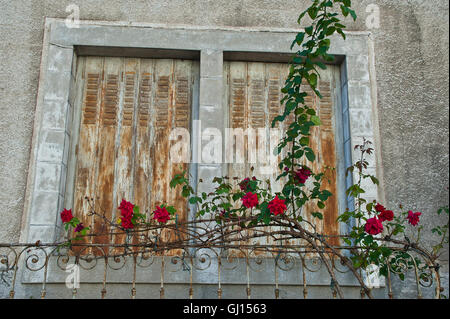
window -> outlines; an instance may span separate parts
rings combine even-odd
[[[194,120],[201,120],[202,128],[213,127],[221,130],[242,119],[255,128],[269,122],[276,112],[279,89],[283,85],[286,59],[291,53],[289,46],[296,34],[296,30],[282,30],[187,27],[182,28],[141,23],[103,22],[81,21],[80,28],[67,28],[63,19],[46,18],[39,89],[37,100],[24,212],[24,220],[20,242],[54,242],[60,232],[60,212],[63,207],[78,210],[84,194],[102,195],[99,190],[110,196],[105,202],[97,201],[97,205],[113,213],[123,197],[149,209],[159,201],[176,202],[167,191],[168,182],[180,164],[171,165],[162,151],[167,145],[156,147],[157,130],[167,131],[177,118],[189,127]],[[337,56],[336,65],[330,65],[321,78],[320,91],[329,95],[316,104],[324,125],[314,135],[318,157],[316,165],[337,167],[337,192],[327,203],[333,213],[325,215],[324,226],[338,227],[328,223],[326,219],[333,220],[338,201],[340,213],[348,206],[345,196],[345,185],[353,183],[351,173],[346,180],[342,173],[352,160],[352,149],[363,136],[374,141],[378,150],[377,130],[371,123],[377,123],[374,77],[373,50],[368,33],[348,31],[346,42],[339,38],[335,38],[330,53]],[[202,179],[201,191],[210,189],[212,176],[231,175],[250,175],[248,171],[251,164],[243,167],[202,162],[192,164],[190,168],[195,180]],[[369,161],[370,173],[383,173],[373,157]],[[367,200],[377,198],[377,188],[366,188]],[[216,283],[216,278],[198,273],[201,282]],[[60,278],[49,272],[49,282],[61,282]],[[158,282],[159,278],[146,277],[142,282]],[[30,276],[23,280],[29,282],[41,282]],[[96,155],[92,161],[82,160],[90,154]],[[322,282],[318,273],[310,282]],[[142,187],[149,180],[154,181],[149,188]],[[86,101],[88,86],[90,99],[88,109]],[[241,170],[245,174],[226,172],[230,170]],[[264,90],[264,102],[259,98]],[[109,242],[110,238],[96,239]],[[333,227],[328,233],[338,230]],[[159,124],[168,129],[158,128]],[[186,91],[179,90],[184,85]]]

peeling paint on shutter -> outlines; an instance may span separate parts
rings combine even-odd
[[[173,164],[169,157],[169,132],[176,127],[189,128],[191,110],[193,81],[199,69],[198,62],[182,60],[175,60],[87,57],[80,57],[78,69],[85,83],[80,86],[82,90],[81,121],[76,155],[74,190],[74,212],[86,225],[90,225],[95,232],[108,233],[108,226],[98,218],[94,219],[88,215],[89,209],[84,197],[94,198],[96,211],[114,220],[121,215],[117,208],[123,198],[132,202],[151,213],[155,207],[165,203],[173,204],[177,207],[179,221],[185,220],[187,215],[187,202],[168,188],[173,175],[188,168],[188,164]],[[91,242],[96,243],[124,242],[124,235],[113,237],[107,235],[94,237]]]
[[[264,127],[271,128],[272,120],[283,111],[279,101],[283,98],[281,89],[289,72],[288,64],[272,63],[234,62],[224,62],[224,76],[227,80],[226,85],[226,96],[224,103],[229,107],[229,127],[245,129],[251,127],[256,129]],[[313,168],[317,172],[321,172],[327,167],[337,167],[336,156],[333,98],[334,94],[334,85],[337,68],[330,65],[327,70],[322,70],[319,82],[319,88],[323,96],[322,100],[316,97],[308,85],[303,84],[303,90],[308,93],[306,103],[315,108],[322,121],[322,126],[313,128],[310,140],[310,145],[314,150],[317,156],[316,161],[303,163]],[[314,202],[305,207],[303,212],[304,218],[314,222],[317,226],[318,231],[330,235],[339,235],[339,226],[336,220],[338,216],[338,204],[336,170],[326,172],[322,188],[330,190],[334,195],[326,201],[326,207],[323,211],[324,215],[323,221],[312,218],[311,213],[319,210]],[[281,184],[274,181],[281,172],[279,171],[271,176],[258,174],[259,163],[249,163],[246,142],[245,155],[245,164],[233,163],[228,165],[228,176],[241,178],[255,176],[263,180],[269,179],[273,191],[281,191]],[[281,125],[281,130],[285,131],[294,120],[294,116],[290,115]],[[252,241],[253,244],[263,244],[262,240]],[[268,153],[270,151],[268,142],[265,146]],[[253,165],[254,171],[249,170]],[[333,243],[338,243],[334,240],[329,241]],[[279,122],[276,127],[280,127]]]
[[[86,225],[92,225],[92,218],[89,218],[88,213],[91,210],[85,197],[93,198],[95,190],[95,167],[97,155],[97,147],[100,107],[102,98],[102,84],[103,68],[104,58],[92,58],[87,61],[80,61],[80,65],[84,66],[83,74],[82,78],[86,80],[83,88],[82,117],[80,128],[76,167],[76,177],[74,185],[74,214],[80,217],[81,221]]]
[[[332,80],[325,80],[322,78],[319,84],[319,89],[322,95],[322,99],[320,101],[319,113],[322,123],[320,127],[320,137],[322,161],[322,166],[333,167],[337,167],[335,137],[335,127],[333,124],[333,113],[332,96],[331,92],[332,88]],[[339,235],[339,225],[336,221],[339,214],[338,209],[337,186],[337,177],[336,170],[327,170],[323,180],[323,188],[328,190],[334,195],[328,199],[324,211],[324,233],[328,235]],[[338,238],[332,238],[329,242],[335,245],[339,244]]]
[[[105,59],[103,73],[102,99],[101,104],[97,148],[97,155],[95,167],[96,169],[96,177],[95,181],[96,185],[94,193],[95,199],[95,210],[100,213],[104,213],[108,217],[112,217],[111,213],[114,207],[113,201],[114,185],[115,178],[114,165],[115,160],[114,156],[116,143],[115,140],[117,125],[119,94],[119,86],[121,67],[121,58],[112,58],[110,59]],[[98,234],[108,232],[107,224],[99,218],[95,218],[92,225],[93,231]],[[93,238],[93,243],[105,244],[109,242],[109,236],[105,235],[100,235]],[[105,194],[112,194],[108,196]]]

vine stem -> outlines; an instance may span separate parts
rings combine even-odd
[[[361,277],[357,272],[353,265],[349,260],[349,259],[341,255],[335,248],[330,245],[323,239],[317,237],[317,235],[309,232],[301,226],[298,222],[294,220],[289,221],[293,222],[300,231],[307,235],[303,238],[310,242],[310,238],[309,241],[307,236],[315,238],[318,240],[329,249],[331,250],[334,255],[339,257],[352,272],[353,273],[368,296],[369,298],[373,298],[370,290],[364,283]],[[312,243],[317,251],[322,257],[323,255],[315,243]],[[335,281],[338,292],[339,293],[338,287],[339,287],[335,277],[330,272],[330,274]]]

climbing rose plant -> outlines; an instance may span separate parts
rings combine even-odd
[[[153,219],[154,219],[161,223],[167,223],[170,219],[170,215],[166,208],[164,207],[157,207],[155,211],[154,210],[154,215]]]
[[[60,213],[61,219],[64,225],[66,231],[68,230],[70,226],[74,229],[74,233],[76,233],[78,239],[78,235],[84,236],[90,228],[89,227],[85,227],[80,221],[80,220],[72,215],[72,210],[62,209],[64,210]]]

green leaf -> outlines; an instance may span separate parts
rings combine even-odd
[[[349,10],[349,11],[354,21],[356,21],[357,17],[357,16],[354,10],[350,9]]]
[[[203,200],[199,197],[192,197],[189,199],[189,203],[192,204],[201,203],[202,201]]]
[[[351,166],[347,168],[346,172],[346,176],[350,175],[348,174],[351,173],[353,172],[355,167],[353,166]]]
[[[190,195],[194,193],[194,192],[191,186],[189,185],[184,185],[182,191],[182,196],[186,198],[190,196]]]
[[[373,237],[370,235],[369,235],[365,237],[363,241],[366,245],[368,245],[372,243],[373,241]]]
[[[346,6],[342,5],[341,4],[341,8],[342,14],[345,16],[343,17],[347,17],[349,13],[349,10]]]
[[[309,145],[309,138],[307,137],[302,137],[300,140],[300,144],[303,146]]]
[[[180,174],[176,174],[172,180],[171,180],[169,184],[170,188],[175,188],[177,185],[182,184],[188,182],[184,175],[185,175],[185,171]]]
[[[331,27],[327,29],[326,35],[329,36],[333,34],[335,31],[336,33],[336,29],[335,27]]]
[[[308,26],[310,27],[305,28],[305,32],[309,35],[312,35],[313,31],[313,26]]]
[[[369,176],[373,183],[374,184],[379,185],[379,180],[375,177],[371,175]]]
[[[307,79],[310,85],[310,86],[315,88],[317,85],[317,78],[318,80],[317,74],[313,73],[311,73],[308,78],[309,79]]]
[[[302,19],[307,13],[306,9],[305,11],[301,13],[297,21],[298,23],[299,25]]]
[[[321,220],[323,220],[323,214],[319,212],[314,212],[310,214],[312,215],[312,216]]]
[[[346,212],[342,214],[338,217],[338,221],[340,221],[346,223],[350,218],[351,217],[349,212]]]
[[[320,209],[324,209],[325,208],[325,204],[323,202],[319,201],[317,204],[317,205]]]
[[[271,220],[271,218],[269,214],[266,214],[265,216],[264,214],[263,221],[265,225],[269,225]]]
[[[313,7],[308,8],[307,12],[311,19],[315,19],[317,15],[318,11],[318,9],[319,8],[311,6]]]
[[[353,264],[354,268],[359,268],[361,265],[361,260],[357,259],[355,259],[354,261],[353,259]]]
[[[314,63],[318,66],[320,66],[318,67],[324,70],[327,69],[326,63],[325,65],[323,62],[318,61]]]
[[[176,213],[176,209],[172,206],[167,206],[166,209],[169,213],[170,214],[172,215]]]
[[[312,122],[316,125],[318,126],[321,125],[321,121],[319,117],[315,115],[312,115],[311,118],[311,122]]]
[[[342,29],[338,29],[335,31],[341,35],[344,40],[346,39],[346,36]]]
[[[443,212],[446,212],[444,213],[449,214],[449,207],[447,206],[443,206],[445,207],[440,207],[437,212],[438,216],[439,215]]]
[[[71,218],[73,219],[69,222],[68,223],[70,226],[75,227],[80,223],[80,220],[78,218],[74,217],[75,218]]]
[[[199,216],[203,216],[206,212],[205,210],[201,210],[195,215]]]
[[[330,197],[332,196],[332,193],[327,190],[323,190],[321,194],[319,194],[319,198],[321,201],[325,201]]]
[[[245,195],[241,192],[237,193],[236,193],[232,195],[233,202],[234,201],[236,201],[244,196]]]
[[[312,152],[308,152],[305,154],[306,156],[309,161],[314,162],[315,158],[315,154]]]
[[[231,188],[227,185],[222,185],[218,188],[217,188],[216,192],[218,195],[222,194],[226,194],[230,192],[231,190]]]
[[[284,121],[285,117],[284,115],[280,115],[276,117],[275,117],[273,121],[272,122],[272,127],[276,127],[275,126],[277,122],[281,122]],[[285,93],[287,93],[286,91]]]
[[[385,257],[385,258],[390,256],[392,254],[392,250],[387,247],[383,247],[383,246],[380,248],[382,253],[383,257]]]
[[[343,241],[348,245],[352,245],[352,244],[351,240],[347,238],[343,238]]]
[[[382,266],[379,270],[380,275],[384,276],[385,277],[389,276],[388,275],[387,266],[386,264]]]
[[[296,38],[293,43],[292,42],[291,49],[292,49],[295,44],[299,45],[303,42],[305,35],[305,33],[303,32],[301,32],[297,34]]]

